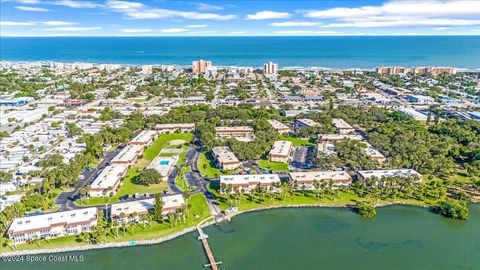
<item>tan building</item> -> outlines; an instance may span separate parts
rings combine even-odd
[[[347,186],[351,185],[352,179],[348,173],[343,171],[311,171],[307,172],[289,172],[290,179],[297,189],[314,189],[314,181],[331,183],[333,188],[336,188],[342,186]]]
[[[372,179],[370,178],[375,178],[379,180],[383,178],[387,178],[387,179],[395,176],[406,177],[414,179],[417,179],[413,182],[418,184],[422,182],[422,175],[420,174],[416,171],[412,169],[392,169],[390,170],[367,170],[359,171],[357,172],[358,178],[358,179],[363,180]]]
[[[154,130],[144,130],[142,131],[130,141],[130,144],[133,144],[147,146],[153,143],[153,142],[156,138],[158,134],[158,132]]]
[[[253,174],[251,175],[247,174],[245,175],[224,175],[220,176],[220,185],[223,186],[222,184],[227,185],[231,185],[234,189],[232,192],[235,192],[235,190],[240,191],[240,190],[244,193],[248,193],[255,189],[258,186],[266,188],[274,192],[277,191],[276,188],[270,189],[270,187],[274,187],[282,182],[277,174]],[[226,193],[226,190],[221,190],[222,193]]]
[[[234,154],[228,147],[216,147],[212,149],[213,158],[214,157],[215,158],[217,166],[221,169],[226,170],[232,170],[238,168],[241,164],[237,157]]]
[[[135,144],[125,146],[110,162],[112,164],[120,164],[133,165],[136,161],[142,154],[144,150],[144,146],[143,145]]]
[[[287,134],[291,132],[291,129],[286,125],[277,120],[273,119],[271,119],[267,121],[269,122],[269,123],[278,133],[283,134]]]
[[[115,193],[120,183],[122,178],[126,175],[128,168],[128,164],[114,164],[108,166],[104,169],[102,171],[95,179],[90,186],[89,197],[96,197],[109,196],[110,193]]]
[[[237,126],[233,127],[217,127],[215,128],[216,136],[219,138],[234,138],[240,141],[250,142],[254,140],[255,138],[254,134],[254,130],[252,127],[248,126]]]
[[[333,118],[332,121],[333,126],[337,129],[340,134],[350,134],[355,132],[355,129],[345,121],[343,119],[339,118]]]
[[[323,141],[334,142],[341,142],[350,140],[353,141],[362,141],[363,139],[362,137],[358,135],[346,134],[318,134],[320,141],[325,142]]]
[[[161,134],[169,133],[173,133],[179,130],[180,131],[183,133],[188,132],[193,132],[195,129],[195,123],[181,123],[177,124],[157,124],[155,127],[156,130]]]
[[[313,120],[306,118],[295,119],[295,124],[297,128],[305,128],[316,127],[320,127],[320,124],[316,122]]]
[[[269,153],[269,157],[270,161],[275,162],[279,162],[288,163],[291,157],[292,149],[293,151],[293,146],[292,142],[288,141],[277,141],[273,144],[272,148]]]
[[[193,73],[197,75],[204,74],[205,74],[207,70],[211,67],[212,67],[212,62],[210,61],[198,60],[200,61],[193,61],[192,63],[192,67]]]

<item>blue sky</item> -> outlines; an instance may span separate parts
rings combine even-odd
[[[279,0],[210,1],[154,0],[121,1],[111,0],[86,1],[67,0],[0,0],[0,36],[215,36],[322,35],[480,35],[480,1],[473,0],[385,1],[328,1],[324,0],[288,1]]]

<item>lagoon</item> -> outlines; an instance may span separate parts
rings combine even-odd
[[[233,219],[231,223],[208,227],[204,230],[209,236],[209,242],[216,258],[224,263],[219,268],[231,270],[258,269],[272,270],[295,269],[327,269],[332,270],[349,269],[388,270],[419,269],[479,269],[480,261],[480,205],[470,205],[471,218],[467,221],[450,220],[434,214],[423,208],[408,206],[391,206],[378,209],[378,216],[370,221],[346,209],[340,208],[298,208],[269,210],[239,215]],[[206,269],[203,266],[207,261],[196,233],[190,233],[166,243],[148,246],[105,249],[65,253],[53,255],[84,255],[84,262],[1,263],[0,268],[4,270],[39,269],[67,269],[71,270],[84,269]]]

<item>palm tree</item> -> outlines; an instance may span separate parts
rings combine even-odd
[[[14,249],[16,249],[16,247],[13,242],[13,240],[9,238],[5,238],[5,242],[4,240],[3,245],[5,247],[9,247],[13,250]]]

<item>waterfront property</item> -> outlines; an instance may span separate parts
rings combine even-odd
[[[341,186],[351,186],[352,179],[348,173],[344,171],[309,171],[307,172],[290,172],[289,175],[291,181],[297,189],[307,189],[307,190],[315,188],[314,183],[315,182],[321,183],[324,182],[331,184],[333,188],[337,188]]]
[[[269,157],[270,161],[275,162],[281,162],[286,163],[290,160],[293,148],[293,143],[289,141],[277,141],[273,144],[272,148],[269,153]]]
[[[147,146],[151,145],[156,138],[158,134],[158,132],[153,130],[144,130],[142,131],[130,141],[130,144]]]
[[[215,127],[216,136],[219,138],[234,138],[240,141],[249,142],[253,141],[255,138],[254,134],[254,130],[252,127],[248,126],[236,126],[234,127]]]
[[[97,197],[106,196],[110,195],[110,193],[114,194],[122,179],[126,174],[128,169],[128,165],[124,164],[113,164],[106,167],[95,179],[90,186],[89,197]]]
[[[212,149],[212,153],[214,158],[215,158],[216,164],[220,169],[227,170],[232,170],[238,168],[241,164],[237,157],[235,155],[228,147],[224,146],[225,147],[216,147]]]
[[[176,154],[175,156],[167,157],[158,156],[145,168],[150,168],[154,169],[161,174],[164,180],[166,180],[169,176],[173,170],[178,160],[178,156]]]
[[[319,127],[320,125],[320,124],[310,119],[306,118],[295,119],[295,127],[298,128],[302,128]]]
[[[355,129],[345,121],[343,119],[339,118],[335,118],[331,120],[334,127],[335,127],[340,134],[350,134],[355,132]]]
[[[90,231],[92,227],[97,226],[97,208],[95,207],[51,213],[14,219],[7,231],[8,238],[12,239],[13,243],[17,244],[31,241],[35,239],[48,239],[63,236],[81,234],[79,233]]]
[[[269,119],[268,121],[269,123],[278,133],[283,134],[287,134],[291,132],[291,129],[286,125],[277,120],[273,119]]]
[[[150,198],[141,200],[131,201],[112,204],[110,210],[110,218],[115,221],[123,223],[140,222],[140,217],[149,214],[150,211],[154,209],[155,202],[155,198]],[[169,213],[174,213],[176,209],[182,208],[185,204],[185,200],[182,194],[176,194],[172,195],[167,195],[162,197],[163,205],[162,210],[162,214],[165,218]]]
[[[144,150],[144,149],[143,145],[133,144],[132,145],[128,145],[123,148],[111,161],[111,164],[120,164],[133,165],[136,161],[142,154]]]
[[[257,187],[262,187],[267,189],[267,191],[276,191],[275,186],[280,184],[280,179],[278,174],[254,174],[250,175],[226,175],[220,176],[220,183],[221,187],[224,185],[233,187],[233,189],[237,189],[245,193],[249,193]],[[229,193],[225,190],[221,190],[222,193]],[[230,191],[235,193],[235,190]]]
[[[375,179],[379,180],[384,179],[389,179],[393,177],[407,178],[412,179],[412,183],[414,183],[418,184],[422,182],[422,175],[416,171],[412,169],[393,169],[391,170],[362,170],[357,172],[358,178],[361,180]]]
[[[177,131],[179,131],[183,133],[192,132],[195,130],[195,123],[178,123],[176,124],[156,124],[155,128],[160,134],[173,133]]]

